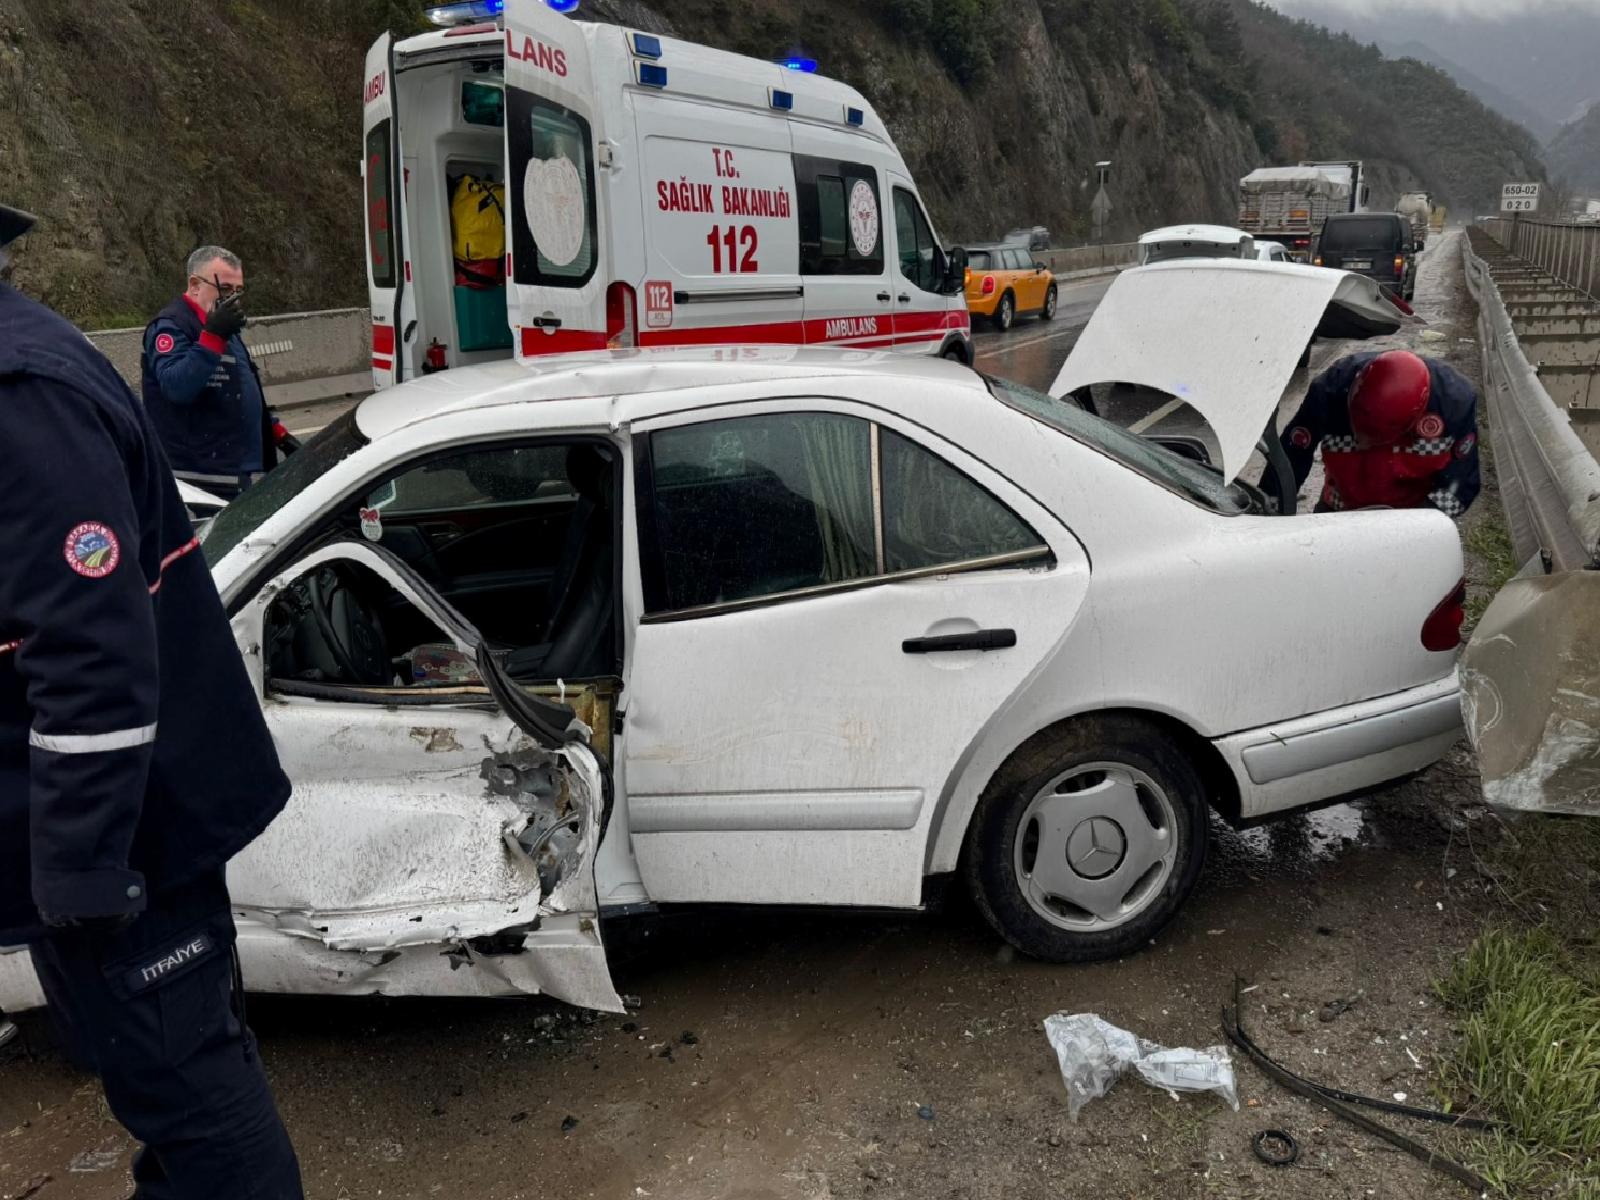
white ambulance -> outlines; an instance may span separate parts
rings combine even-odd
[[[364,184],[374,388],[448,366],[606,348],[728,344],[822,344],[934,354],[971,362],[970,322],[963,294],[964,254],[941,249],[910,174],[883,123],[859,93],[840,83],[775,64],[618,27],[570,20],[541,0],[483,0],[429,10],[443,29],[395,43],[385,34],[369,51],[363,84]],[[463,224],[479,236],[494,211],[504,218],[463,262]]]

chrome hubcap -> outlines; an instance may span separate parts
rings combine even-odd
[[[1115,928],[1138,916],[1155,901],[1177,866],[1176,813],[1168,796],[1148,775],[1124,764],[1103,762],[1078,765],[1045,784],[1029,803],[1019,824],[1013,866],[1021,892],[1035,912],[1057,927],[1080,933]]]

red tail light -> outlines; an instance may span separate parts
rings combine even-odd
[[[986,275],[983,280],[982,287],[982,294],[985,296],[991,295],[996,289],[996,282],[994,276],[990,275]]]
[[[1396,278],[1402,278],[1404,274],[1405,260],[1403,256],[1397,255],[1394,259],[1394,270]]]
[[[1310,244],[1310,238],[1296,238],[1293,243],[1296,249],[1302,249],[1309,248]]]
[[[611,283],[606,294],[607,332],[607,349],[630,348],[637,346],[636,299],[634,288],[622,283]]]
[[[1465,614],[1466,585],[1464,577],[1428,616],[1421,629],[1421,641],[1425,649],[1436,652],[1453,651],[1460,643],[1460,630]]]

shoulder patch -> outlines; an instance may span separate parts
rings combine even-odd
[[[1309,449],[1312,444],[1312,437],[1309,429],[1304,426],[1296,426],[1290,430],[1289,436],[1291,444],[1298,449]]]
[[[170,353],[173,349],[175,345],[175,340],[171,334],[166,332],[163,332],[158,334],[154,340],[154,346],[157,353],[164,354]]]
[[[1436,413],[1429,412],[1424,414],[1418,421],[1415,428],[1419,437],[1425,439],[1439,438],[1444,432],[1445,425],[1442,417]]]
[[[1476,435],[1469,432],[1456,440],[1455,453],[1458,458],[1466,459],[1473,451],[1476,444]]]
[[[70,568],[86,578],[98,579],[109,575],[120,562],[120,544],[114,532],[107,526],[98,522],[84,522],[74,527],[67,536],[64,545],[64,556]]]

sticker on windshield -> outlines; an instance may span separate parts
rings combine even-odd
[[[565,155],[551,159],[531,159],[525,171],[523,183],[523,209],[528,227],[542,256],[554,266],[566,266],[574,262],[582,249],[586,227],[586,206],[582,179],[576,166]]]
[[[380,510],[375,507],[364,507],[359,510],[360,530],[364,538],[372,542],[380,542],[383,535],[383,529]]]
[[[870,184],[864,180],[857,180],[852,189],[849,204],[849,216],[852,241],[857,254],[863,258],[871,258],[877,247],[879,238],[879,214],[876,196]]]

